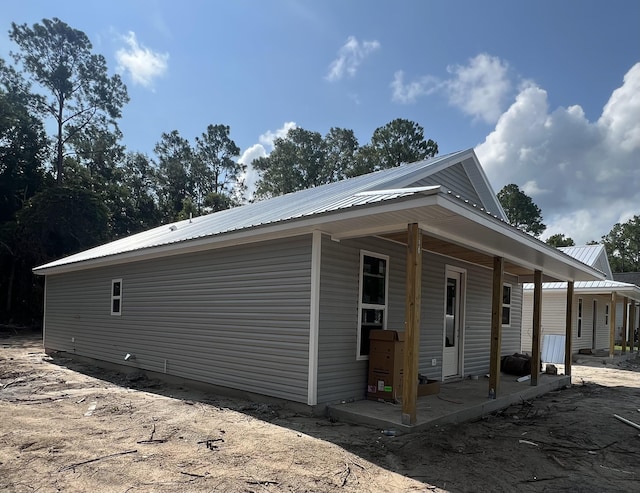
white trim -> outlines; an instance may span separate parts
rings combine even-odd
[[[502,309],[504,312],[504,308],[509,308],[509,318],[508,323],[502,323],[502,327],[510,328],[512,319],[513,293],[513,283],[504,282],[503,285],[503,296]],[[509,288],[509,303],[504,303],[504,290],[505,286]],[[502,320],[502,313],[501,318]]]
[[[356,193],[353,195],[359,197],[387,195],[404,195],[418,193],[429,195],[436,193],[441,189],[440,185],[432,185],[430,186],[408,187],[404,188],[386,189],[376,189]]]
[[[123,287],[122,277],[118,279],[112,279],[111,283],[110,300],[110,314],[114,316],[122,316]],[[115,300],[119,300],[119,309],[117,312],[113,310],[113,304]],[[119,295],[114,295],[113,292],[114,286],[116,283],[119,284]]]
[[[576,338],[582,339],[582,334],[584,327],[584,301],[582,297],[578,297],[576,307],[577,308],[576,325]]]
[[[318,231],[314,231],[312,235],[311,276],[310,311],[309,344],[308,396],[308,405],[312,406],[317,404],[318,361],[319,316],[320,314],[320,294],[322,233]]]
[[[443,321],[442,342],[443,351],[441,365],[441,377],[444,381],[444,349],[446,345],[445,335],[446,333],[446,309],[447,297],[446,299],[447,282],[450,272],[454,272],[460,274],[460,281],[459,292],[460,296],[459,303],[459,315],[460,319],[459,324],[458,353],[458,369],[459,373],[455,376],[464,376],[464,346],[466,329],[466,299],[467,277],[467,269],[453,265],[445,264],[444,293]],[[453,378],[451,376],[446,378]]]
[[[45,276],[44,284],[43,303],[43,333],[42,335],[43,345],[46,349],[46,332],[47,298],[47,277]]]
[[[359,282],[358,301],[358,319],[356,345],[356,360],[360,361],[369,359],[369,355],[361,355],[360,351],[362,339],[362,313],[363,309],[370,309],[383,310],[383,314],[382,329],[386,331],[387,325],[388,312],[389,286],[390,256],[366,250],[360,250]],[[386,261],[385,270],[385,305],[365,303],[362,302],[363,290],[363,274],[364,256],[368,256]]]

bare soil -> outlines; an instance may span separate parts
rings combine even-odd
[[[614,413],[640,424],[640,359],[612,365],[605,359],[574,366],[573,386],[471,422],[397,436],[386,436],[376,429],[333,422],[327,419],[303,415],[282,407],[222,397],[151,380],[141,374],[125,375],[43,353],[40,333],[0,334],[0,491],[7,492],[257,492],[300,492],[545,491],[562,492],[640,491],[640,431],[614,418]]]

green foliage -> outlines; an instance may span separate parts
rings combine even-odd
[[[156,199],[158,191],[158,179],[157,172],[149,158],[145,155],[140,153],[128,153],[124,159],[123,164],[114,169],[114,182],[110,188],[111,196],[107,203],[110,210],[109,225],[111,238],[117,238],[127,236],[156,226],[161,223],[161,215]]]
[[[365,145],[359,156],[357,171],[349,176],[354,176],[382,169],[386,169],[436,156],[438,152],[438,146],[432,139],[425,140],[423,127],[412,121],[404,119],[395,119],[384,126],[376,129],[373,133],[370,144]]]
[[[0,58],[0,320],[28,320],[37,317],[41,312],[41,306],[38,302],[39,298],[31,293],[42,293],[38,282],[34,283],[31,271],[32,265],[24,259],[28,251],[18,235],[17,214],[30,199],[47,184],[47,176],[44,170],[43,162],[46,157],[47,143],[41,121],[31,110],[32,97],[24,80],[13,68],[9,67]]]
[[[63,183],[65,149],[72,139],[76,138],[91,126],[112,127],[117,128],[115,120],[121,116],[121,107],[129,101],[126,88],[118,75],[108,76],[105,57],[91,53],[92,45],[85,33],[72,28],[57,18],[43,20],[41,25],[37,23],[32,26],[13,24],[8,37],[18,45],[19,51],[12,53],[14,60],[30,78],[30,82],[37,84],[43,93],[47,94],[34,99],[38,103],[34,106],[42,114],[53,118],[56,127],[54,164],[58,184]]]
[[[47,143],[41,121],[31,111],[29,105],[30,95],[25,91],[25,87],[17,82],[18,74],[5,66],[0,58],[0,222],[12,220],[25,201],[38,191],[43,184],[45,175],[43,165]]]
[[[550,236],[546,241],[546,243],[556,248],[563,247],[575,246],[575,243],[573,239],[569,237],[565,237],[565,234],[558,233],[560,234],[555,234]]]
[[[175,220],[182,209],[184,200],[194,195],[190,175],[193,152],[188,141],[179,135],[179,131],[175,130],[170,133],[163,133],[160,141],[156,145],[154,150],[159,162],[159,197],[163,220],[169,222]]]
[[[543,224],[541,211],[528,195],[521,191],[517,185],[513,184],[509,184],[504,187],[498,192],[497,197],[503,208],[511,224],[536,237],[537,237],[546,229],[546,225]]]
[[[325,158],[325,145],[324,140],[320,133],[306,130],[298,127],[290,129],[285,137],[275,139],[273,152],[268,156],[260,158],[253,162],[253,167],[260,172],[261,177],[257,184],[256,197],[261,199],[285,194],[299,190],[309,188],[328,183],[332,175]]]
[[[640,215],[635,215],[625,223],[616,223],[608,234],[602,237],[602,241],[607,251],[611,268],[613,272],[635,272],[640,271]]]
[[[226,203],[225,209],[237,204],[235,198],[242,197],[244,193],[245,187],[241,180],[241,176],[246,170],[246,166],[232,159],[240,156],[240,149],[230,137],[230,127],[223,125],[209,125],[206,132],[196,139],[195,157],[191,169],[191,179],[193,183],[193,195],[198,214],[211,209],[208,203],[216,203],[215,207],[221,207]],[[215,195],[219,199],[212,199]]]
[[[251,164],[260,174],[260,179],[257,184],[256,199],[265,198],[284,194],[329,183],[375,171],[417,161],[437,155],[438,149],[437,144],[431,140],[425,140],[423,127],[409,120],[397,119],[375,130],[370,143],[360,147],[352,130],[340,128],[333,128],[323,137],[318,133],[299,128],[290,129],[287,135],[274,141],[274,149],[270,155],[256,160]]]
[[[32,197],[17,215],[18,236],[25,251],[34,265],[48,261],[95,246],[106,241],[109,237],[108,224],[109,213],[107,208],[96,192],[80,188],[60,186],[47,188]]]
[[[175,130],[169,133],[163,133],[160,141],[155,145],[155,153],[158,159],[159,198],[161,214],[164,221],[188,218],[190,214],[194,216],[238,205],[245,188],[241,178],[247,167],[232,159],[240,154],[240,149],[230,137],[230,127],[223,125],[209,125],[205,133],[195,138],[195,148]]]

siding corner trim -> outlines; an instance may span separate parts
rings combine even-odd
[[[308,398],[308,405],[313,406],[317,404],[318,362],[319,317],[320,315],[320,285],[321,263],[321,255],[322,233],[319,231],[314,231],[312,235],[311,276],[310,305],[309,344]]]

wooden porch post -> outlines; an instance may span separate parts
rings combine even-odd
[[[627,297],[623,297],[623,301],[622,318],[623,316],[622,325],[622,332],[621,353],[625,355],[627,348],[627,340],[628,319],[627,315],[628,299]]]
[[[574,291],[574,281],[568,281],[567,286],[566,311],[565,342],[565,375],[569,376],[571,375],[572,355],[572,333],[573,335],[572,326],[573,303]]]
[[[411,425],[416,423],[416,410],[419,362],[419,347],[420,325],[422,267],[422,254],[421,249],[422,235],[417,223],[408,225],[406,285],[405,334],[403,368],[402,411],[402,424]]]
[[[609,357],[613,357],[615,350],[615,337],[616,315],[616,304],[617,302],[616,297],[616,293],[612,292],[611,298],[610,321],[610,326],[609,349]]]
[[[501,257],[494,257],[493,268],[492,306],[491,329],[490,352],[489,387],[489,396],[493,389],[495,397],[499,394],[500,374],[501,339],[502,335],[502,320],[503,298],[504,270],[504,259]]]
[[[630,352],[633,353],[635,349],[635,339],[636,317],[636,301],[632,299],[630,309],[630,325],[629,329],[630,333],[629,337],[630,339]],[[640,350],[640,341],[639,343],[639,352]]]
[[[542,294],[542,271],[538,270],[534,270],[534,289],[533,312],[533,329],[532,344],[531,367],[531,386],[537,386],[540,371],[541,357],[541,316]]]

